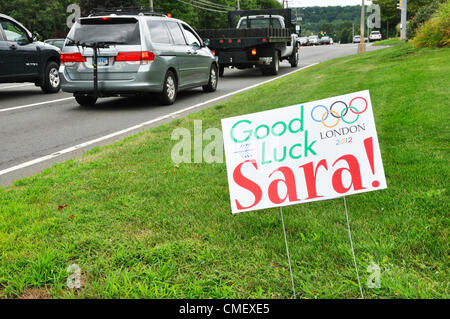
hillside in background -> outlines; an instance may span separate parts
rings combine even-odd
[[[302,17],[305,28],[309,30],[317,32],[321,29],[322,25],[328,23],[337,24],[350,21],[356,23],[354,24],[359,24],[361,11],[361,6],[331,6],[327,7],[314,7],[298,8],[299,15]]]
[[[314,34],[318,34],[323,33],[334,37],[335,42],[341,41],[343,43],[351,42],[352,38],[352,27],[354,23],[355,32],[359,32],[359,25],[361,10],[361,6],[335,6],[331,7],[309,7],[296,9],[298,14],[302,19],[302,35],[307,36]]]

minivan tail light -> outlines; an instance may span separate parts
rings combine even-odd
[[[81,55],[81,53],[61,53],[60,58],[60,62],[64,64],[65,63],[86,62],[86,58]]]
[[[153,52],[149,51],[139,51],[135,52],[119,52],[115,60],[117,62],[143,62],[144,64],[154,60],[155,56]]]
[[[142,53],[140,52],[119,52],[117,56],[116,57],[116,62],[120,62],[124,61],[129,62],[137,61],[141,61]]]
[[[149,51],[143,51],[141,57],[141,61],[153,61],[155,58],[155,56],[153,52]]]

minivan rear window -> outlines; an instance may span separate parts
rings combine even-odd
[[[151,37],[151,38],[154,43],[169,44],[171,43],[167,28],[166,28],[165,24],[161,21],[158,21],[150,20],[147,22]]]
[[[73,27],[68,36],[68,38],[77,42],[91,43],[96,42],[108,42],[126,45],[141,45],[140,37],[139,22],[133,18],[104,18],[82,19]],[[67,45],[75,45],[70,41],[68,41]]]
[[[169,21],[171,22],[167,22],[167,25],[171,34],[175,44],[178,45],[186,45],[186,42],[183,34],[177,22],[175,22]]]

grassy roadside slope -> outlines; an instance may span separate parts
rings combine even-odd
[[[398,38],[390,38],[385,40],[377,41],[372,43],[373,46],[392,45],[394,45],[405,44],[406,42],[405,40],[401,40]]]
[[[448,298],[449,172],[449,100],[450,49],[414,49],[409,45],[402,45],[360,55],[332,60],[236,96],[226,102],[103,148],[93,150],[81,157],[53,167],[34,177],[19,181],[13,186],[0,190],[0,295],[10,297],[34,294],[45,297],[168,298],[231,297],[290,298],[291,289],[279,212],[275,209],[231,216],[225,164],[173,164],[169,155],[175,142],[170,140],[172,130],[178,127],[193,128],[193,120],[203,119],[203,129],[220,126],[220,118],[300,103],[370,88],[388,186],[386,190],[347,197],[356,255],[365,294],[368,298]],[[288,207],[284,212],[297,292],[300,298],[355,298],[359,296],[348,238],[342,199]],[[83,289],[71,290],[66,287],[67,267],[74,262],[81,267]],[[373,262],[381,267],[381,289],[369,289],[365,284],[370,274],[365,270]],[[59,211],[59,205],[69,205]]]

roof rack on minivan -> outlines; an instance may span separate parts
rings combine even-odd
[[[148,8],[141,6],[143,7],[123,7],[101,8],[96,8],[92,10],[89,16],[90,17],[94,16],[109,15],[115,14],[116,15],[137,15],[156,16],[160,16],[164,17],[166,16],[162,11],[164,10],[155,8],[153,12],[151,12]]]

